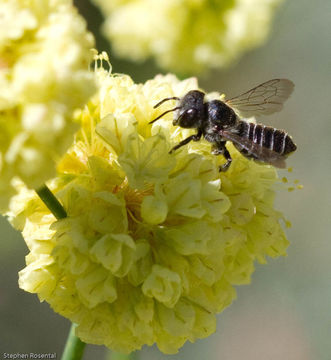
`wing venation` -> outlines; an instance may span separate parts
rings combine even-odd
[[[247,117],[272,114],[273,113],[279,111],[283,108],[283,104],[289,97],[294,90],[294,83],[287,79],[273,79],[261,84],[238,96],[232,98],[226,101],[227,104],[239,112],[240,116]]]

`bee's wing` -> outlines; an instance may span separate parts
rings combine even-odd
[[[239,135],[228,130],[220,130],[220,134],[223,138],[232,142],[242,148],[246,150],[257,158],[257,160],[267,163],[279,168],[286,168],[285,157],[278,153],[268,148],[262,146],[253,142],[253,141],[248,138],[239,136]]]
[[[284,102],[288,99],[294,88],[294,83],[287,79],[273,79],[261,84],[242,94],[226,101],[229,106],[239,111],[240,115],[244,117],[258,116],[263,114],[267,115],[281,110]]]

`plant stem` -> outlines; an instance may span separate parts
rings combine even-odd
[[[65,210],[59,201],[46,185],[44,184],[40,189],[36,190],[37,193],[40,198],[45,204],[47,207],[53,214],[58,220],[64,218],[68,215],[67,214]]]
[[[72,324],[67,340],[63,354],[61,360],[79,360],[82,358],[84,349],[86,344],[79,339],[75,334],[76,325]],[[36,190],[37,193],[40,198],[56,218],[58,220],[62,219],[67,217],[67,214],[61,203],[59,201],[47,186],[44,184],[40,189]]]
[[[81,341],[75,334],[75,329],[77,325],[76,324],[72,324],[67,340],[66,344],[61,360],[80,360],[82,357],[84,349],[86,344]]]

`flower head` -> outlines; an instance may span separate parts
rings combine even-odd
[[[82,125],[75,142],[59,164],[59,175],[50,185],[65,207],[68,217],[57,222],[43,203],[24,187],[12,203],[13,223],[21,230],[30,250],[26,268],[20,272],[19,282],[21,289],[38,294],[40,300],[46,300],[54,310],[78,325],[76,333],[84,342],[105,345],[118,351],[129,352],[154,343],[165,353],[174,353],[186,342],[206,337],[215,331],[217,314],[232,302],[236,295],[234,285],[246,284],[250,282],[255,260],[264,263],[266,254],[272,257],[285,255],[288,243],[279,222],[283,215],[274,210],[274,195],[273,184],[278,181],[276,171],[270,166],[259,165],[244,158],[232,147],[233,164],[228,172],[220,175],[218,171],[219,158],[210,154],[210,145],[203,141],[186,146],[174,154],[169,154],[169,149],[191,131],[172,126],[169,114],[152,126],[148,123],[162,111],[152,106],[165,97],[182,95],[198,86],[195,79],[180,81],[171,75],[158,76],[144,84],[135,84],[130,77],[123,75],[111,75],[100,68],[97,73],[99,84],[98,94],[76,116]]]
[[[17,176],[32,188],[36,188],[55,175],[55,161],[64,153],[73,141],[73,135],[78,126],[72,120],[72,111],[82,106],[95,91],[94,76],[87,70],[91,55],[90,49],[93,45],[93,36],[87,32],[84,20],[80,17],[70,1],[64,0],[57,0],[49,2],[37,1],[9,0],[1,3],[0,8],[0,158],[0,210],[5,210],[13,191],[11,180]]]
[[[173,0],[162,1],[146,0],[119,0],[115,1],[95,0],[93,1],[101,7],[105,15],[104,33],[111,41],[114,49],[118,55],[136,60],[143,60],[151,56],[155,58],[160,67],[174,71],[185,73],[195,73],[212,67],[216,68],[228,65],[236,59],[245,51],[261,44],[268,34],[272,15],[280,0],[224,0],[220,1],[200,0],[185,0],[181,1]]]

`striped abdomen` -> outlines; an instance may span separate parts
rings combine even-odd
[[[254,143],[268,149],[272,150],[280,155],[285,157],[289,154],[296,150],[296,146],[293,142],[291,138],[285,131],[281,130],[271,127],[260,124],[251,123],[244,121],[239,121],[238,128],[238,133],[241,137],[250,139]]]

